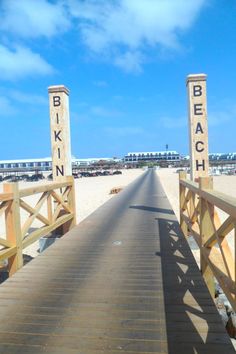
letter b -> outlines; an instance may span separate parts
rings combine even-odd
[[[53,96],[53,105],[54,107],[59,106],[61,105],[60,96]]]
[[[196,97],[203,95],[202,94],[202,86],[198,85],[194,85],[193,88],[193,96]]]

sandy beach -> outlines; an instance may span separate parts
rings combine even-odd
[[[115,187],[125,187],[144,172],[142,169],[129,169],[127,170],[122,170],[122,174],[118,175],[105,176],[89,177],[75,179],[76,209],[76,220],[78,224],[80,222],[108,200],[114,196],[114,194],[110,194],[111,189]],[[24,249],[24,254],[34,257],[38,256],[39,245],[39,241],[36,241],[35,243]],[[21,189],[44,184],[51,183],[46,180],[43,180],[38,182],[19,182],[19,188]],[[32,206],[35,206],[40,196],[41,195],[34,195],[23,199]],[[5,223],[4,214],[0,218],[0,233],[1,237],[5,238]],[[21,211],[21,225],[28,218],[28,213]],[[42,226],[39,221],[35,220],[31,227],[36,228]],[[46,209],[46,205],[42,208],[41,212],[44,216]],[[3,192],[3,183],[0,183],[0,192]]]
[[[104,176],[90,177],[75,179],[76,207],[76,220],[78,224],[80,222],[108,200],[115,196],[109,193],[113,187],[125,187],[144,172],[142,169],[131,169],[129,170],[123,170],[121,175]],[[169,168],[157,169],[156,172],[161,181],[162,185],[178,220],[179,220],[179,194],[178,173],[176,173],[176,169]],[[214,189],[232,196],[236,196],[236,176],[230,176],[222,175],[213,177]],[[35,243],[25,249],[24,250],[24,254],[34,257],[38,255],[39,245],[39,241],[36,241]],[[20,182],[19,186],[21,189],[48,183],[51,183],[46,180],[39,182]],[[33,206],[38,202],[39,195],[35,195],[25,198],[26,202]],[[5,233],[5,225],[4,214],[0,218],[0,234],[2,238]],[[198,264],[199,264],[199,249],[193,245],[192,250]],[[233,232],[228,237],[229,243],[232,248],[234,247],[234,237]],[[21,211],[21,219],[22,225],[28,216],[28,213]],[[32,226],[34,228],[40,227],[41,225],[39,221],[35,220]],[[222,220],[224,220],[226,216],[223,212],[219,211],[219,215]],[[3,182],[0,185],[0,193],[3,188]],[[46,212],[46,204],[43,210],[42,208],[42,213]]]

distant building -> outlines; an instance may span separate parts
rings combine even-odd
[[[45,158],[26,159],[8,160],[0,160],[0,172],[9,171],[50,171],[52,168],[52,159],[49,157]],[[144,161],[160,161],[177,162],[181,160],[189,160],[189,156],[181,157],[179,153],[175,151],[161,151],[157,152],[130,152],[122,159],[126,163],[130,163]],[[90,166],[94,164],[105,163],[109,164],[122,162],[122,160],[117,158],[111,158],[107,157],[99,158],[89,158],[79,159],[72,156],[72,165],[77,168]],[[236,151],[231,153],[209,153],[209,161],[236,161]]]
[[[216,161],[218,160],[223,161],[227,160],[229,161],[236,160],[236,152],[231,152],[233,153],[210,153],[209,156],[209,160],[212,161]]]
[[[3,170],[10,169],[14,170],[18,169],[27,170],[35,170],[33,169],[42,170],[50,170],[52,166],[52,159],[50,158],[42,158],[40,159],[33,159],[5,160],[0,161],[0,171]]]
[[[178,161],[181,159],[179,153],[175,151],[159,151],[157,152],[129,152],[124,158],[124,162],[130,163],[131,162],[150,161]]]
[[[79,159],[75,159],[72,161],[73,165],[73,166],[80,167],[84,167],[89,166],[95,164],[99,164],[99,162],[112,163],[117,163],[122,162],[122,160],[117,158],[110,158],[106,157],[104,158],[93,158]]]
[[[32,171],[37,170],[44,171],[48,171],[52,169],[52,159],[49,157],[45,158],[27,159],[8,160],[4,160],[0,161],[0,172],[6,170],[11,170],[15,171],[20,170],[27,170]],[[107,163],[116,163],[121,162],[121,160],[116,158],[96,158],[78,159],[74,157],[72,159],[72,165],[78,167],[85,167],[100,162],[98,161],[103,161]]]
[[[210,153],[209,156],[209,161],[235,161],[236,159],[236,152],[231,152],[229,153]],[[183,159],[188,160],[190,159],[190,156],[188,155],[183,158]]]

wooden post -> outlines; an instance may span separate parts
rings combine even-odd
[[[214,231],[213,227],[212,222],[214,222],[214,205],[209,205],[208,209],[205,200],[200,197],[200,233],[201,247],[200,251],[201,271],[205,281],[207,285],[211,295],[214,299],[215,293],[214,276],[209,265],[206,260],[203,254],[205,242],[210,238]],[[199,181],[199,187],[202,191],[202,189],[213,189],[213,177],[202,177]]]
[[[50,86],[48,89],[49,95],[50,111],[51,133],[52,160],[53,180],[58,182],[63,181],[65,176],[69,176],[72,175],[71,154],[70,130],[69,107],[69,91],[66,87],[62,85],[56,86]]]
[[[23,266],[22,240],[21,228],[20,215],[20,203],[18,183],[3,183],[3,191],[6,193],[13,193],[13,199],[7,208],[5,212],[6,234],[7,239],[11,245],[16,247],[16,254],[9,258],[8,263],[9,274],[10,276],[16,272],[20,268]]]
[[[188,99],[189,105],[189,123],[190,155],[191,175],[191,179],[194,181],[199,179],[199,177],[207,177],[209,173],[208,140],[207,112],[206,95],[206,74],[198,74],[194,75],[190,74],[187,78]]]
[[[48,195],[47,200],[47,209],[48,219],[51,225],[53,222],[53,216],[52,203],[52,199],[51,195],[52,194]]]
[[[234,287],[234,299],[236,302],[236,261],[234,261],[233,266],[234,264],[233,271]],[[234,260],[236,260],[236,221],[234,224]]]
[[[66,178],[67,182],[71,183],[71,189],[69,193],[67,198],[69,206],[70,206],[71,210],[74,215],[73,219],[69,221],[63,225],[63,234],[64,234],[74,227],[76,224],[76,206],[75,191],[75,187],[74,180],[73,176],[69,176],[67,177]]]
[[[180,184],[180,180],[185,180],[186,178],[186,173],[185,171],[181,171],[179,174],[179,200],[180,218],[180,226],[185,237],[187,238],[188,234],[188,227],[182,216],[183,207],[185,200],[185,188]]]
[[[76,225],[76,210],[75,187],[74,180],[73,176],[68,176],[67,175],[66,180],[70,185],[70,190],[67,196],[67,202],[71,210],[72,215],[73,213],[73,218],[62,225],[55,230],[55,234],[64,235]],[[65,210],[61,210],[59,216],[65,215]]]

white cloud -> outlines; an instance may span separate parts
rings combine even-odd
[[[70,23],[64,7],[61,1],[54,3],[44,0],[17,0],[2,0],[0,6],[1,15],[0,30],[5,31],[9,34],[12,33],[17,36],[25,38],[34,38],[40,36],[51,37],[65,31],[70,27]]]
[[[0,44],[0,70],[1,74],[0,78],[13,80],[21,78],[26,76],[45,75],[51,74],[54,71],[51,65],[50,65],[38,54],[33,52],[29,49],[25,47],[21,46],[16,46],[14,50],[10,50],[6,47]]]
[[[84,1],[68,0],[70,11],[73,17],[78,18],[83,41],[92,52],[98,54],[102,53],[103,57],[107,57],[114,60],[114,64],[119,66],[128,71],[140,71],[143,63],[145,50],[149,47],[156,48],[161,47],[175,49],[179,47],[179,34],[189,29],[193,23],[199,12],[207,1],[207,0],[120,0],[109,1],[105,0],[88,0]]]
[[[225,107],[224,111],[220,110],[221,109],[216,110],[212,110],[209,106],[208,112],[208,116],[207,118],[209,127],[213,127],[227,124],[229,122],[234,119],[235,119],[236,113],[236,106],[231,104],[227,104],[229,105],[224,105]],[[165,128],[170,129],[175,129],[187,127],[189,123],[188,122],[188,118],[187,114],[184,118],[184,116],[180,117],[162,117],[158,120],[161,125]]]
[[[112,109],[108,109],[101,106],[93,106],[95,107],[91,107],[90,111],[93,115],[108,118],[114,118],[118,117],[123,116],[123,113],[119,111]]]
[[[144,57],[143,56],[140,52],[136,51],[127,51],[126,53],[119,55],[118,56],[114,58],[114,61],[115,65],[123,69],[124,71],[129,72],[133,72],[140,73],[142,70],[142,65],[144,61]]]
[[[126,98],[124,96],[120,95],[114,95],[113,98],[114,100],[118,101],[122,101]]]
[[[212,110],[214,111],[209,110],[208,121],[209,126],[217,126],[224,125],[235,118],[236,114],[236,107],[235,105],[231,105],[231,106],[226,107],[224,111],[218,110],[216,111]]]
[[[10,95],[11,99],[20,103],[25,103],[33,105],[48,105],[48,98],[44,96],[34,94],[30,93],[27,93],[16,90],[11,90],[9,93],[9,97]]]
[[[53,0],[0,0],[0,11],[1,15],[0,32],[12,42],[11,34],[14,41],[42,37],[50,38],[54,36],[58,38],[60,34],[69,30],[75,24],[79,30],[83,42],[95,57],[110,62],[127,72],[141,72],[143,64],[148,60],[148,52],[151,48],[162,53],[165,48],[173,50],[180,48],[180,34],[191,27],[200,11],[208,0],[111,0]]]
[[[122,137],[133,136],[142,135],[144,134],[144,130],[140,127],[107,127],[103,130],[105,130],[105,134],[106,133],[110,136],[117,136]]]
[[[100,87],[101,88],[105,88],[109,86],[107,82],[102,80],[98,80],[100,81],[95,81],[93,82],[94,86]]]
[[[182,128],[187,126],[188,122],[188,118],[187,116],[185,117],[172,118],[168,117],[161,117],[159,121],[162,125],[164,128],[171,129]]]
[[[14,115],[17,111],[12,105],[9,99],[5,97],[1,97],[0,95],[0,116],[3,117]]]

